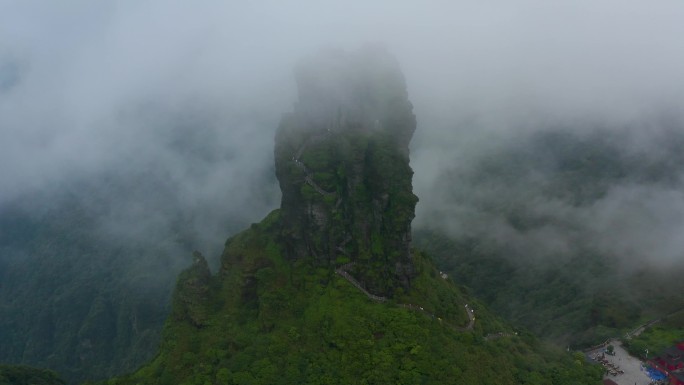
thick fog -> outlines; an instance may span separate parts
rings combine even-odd
[[[255,222],[280,202],[272,166],[273,136],[282,113],[292,110],[296,95],[293,70],[301,57],[326,47],[354,49],[366,43],[384,44],[402,65],[419,125],[411,148],[415,190],[420,199],[416,225],[440,223],[457,233],[468,227],[463,218],[478,219],[469,231],[489,229],[504,241],[535,241],[559,250],[577,240],[550,227],[536,234],[519,234],[500,223],[500,218],[466,214],[475,210],[445,196],[438,186],[455,167],[468,167],[509,141],[552,126],[580,132],[598,126],[630,131],[637,149],[656,131],[662,116],[676,118],[684,108],[684,4],[680,1],[449,1],[293,1],[235,2],[133,1],[97,2],[77,1],[0,1],[0,205],[35,191],[57,191],[77,180],[91,181],[105,174],[130,173],[139,178],[159,178],[161,191],[172,191],[174,208],[190,216],[187,225],[206,229],[222,225],[226,215],[243,222]],[[535,207],[589,226],[585,232],[609,249],[625,238],[632,243],[615,253],[642,255],[642,245],[664,246],[660,254],[670,262],[680,257],[681,241],[673,237],[684,229],[684,197],[678,184],[664,188],[635,183],[613,186],[596,208],[576,208],[562,201],[544,201]],[[131,199],[118,200],[101,227],[109,232],[138,235],[166,222],[169,211],[159,205],[155,191],[145,190]],[[214,229],[219,245],[230,230]],[[522,200],[528,192],[516,189]],[[492,194],[474,189],[471,194]],[[440,210],[448,215],[432,218]]]

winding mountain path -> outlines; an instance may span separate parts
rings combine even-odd
[[[361,291],[370,299],[377,302],[384,302],[388,299],[385,297],[375,295],[369,292],[354,278],[345,270],[354,263],[348,263],[335,270],[337,274],[342,276],[354,286]]]
[[[354,261],[341,266],[335,270],[336,273],[344,278],[359,290],[362,292],[370,299],[377,302],[383,302],[387,301],[387,297],[378,296],[369,292],[353,277],[347,272],[347,269],[354,265]],[[474,329],[475,320],[474,311],[466,304],[464,307],[469,319],[468,325],[464,327],[458,327],[445,322],[444,323],[454,329],[460,331],[470,331]],[[443,319],[425,310],[422,306],[411,304],[397,304],[397,306],[420,312],[428,316],[441,322]]]
[[[312,174],[300,159],[307,146],[311,144],[315,144],[320,142],[330,137],[330,130],[327,130],[326,133],[314,135],[308,138],[296,152],[293,156],[291,160],[295,162],[295,165],[303,171],[305,176],[304,177],[305,183],[309,184],[315,191],[324,196],[334,196],[337,194],[334,192],[329,192],[320,187],[312,178]]]
[[[501,332],[497,332],[499,333],[492,333],[488,334],[483,338],[488,341],[505,337],[513,337],[518,335],[515,333]]]

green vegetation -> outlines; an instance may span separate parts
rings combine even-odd
[[[171,294],[178,275],[187,264],[187,257],[201,238],[211,234],[195,234],[181,208],[177,206],[175,192],[167,187],[160,187],[162,175],[135,178],[126,173],[79,181],[56,191],[28,194],[0,207],[0,362],[49,368],[56,371],[70,383],[105,378],[134,370],[156,354],[164,321],[170,310]],[[220,232],[243,227],[244,223],[230,220]],[[169,222],[163,222],[157,217],[149,222],[143,213],[162,213]],[[129,221],[126,214],[135,216],[137,222]],[[130,214],[130,207],[136,207],[135,213]],[[137,211],[144,204],[147,211]]]
[[[657,246],[650,237],[669,230],[665,215],[637,207],[645,201],[651,202],[650,194],[671,189],[684,166],[683,135],[670,132],[658,137],[658,154],[636,149],[630,142],[634,138],[606,130],[598,130],[583,134],[573,134],[566,130],[547,130],[512,140],[502,140],[493,150],[485,151],[443,175],[438,189],[443,190],[444,206],[459,208],[453,213],[440,207],[431,213],[430,225],[414,233],[415,245],[435,255],[436,263],[456,281],[465,286],[495,311],[517,326],[527,328],[539,336],[565,346],[579,347],[593,345],[611,337],[620,337],[637,326],[684,307],[682,295],[684,269],[680,263],[658,267]],[[610,222],[594,229],[595,223],[612,217],[625,218],[640,223],[658,218],[653,223],[662,227],[657,230],[648,228],[622,229],[623,222]],[[652,245],[629,255],[631,238],[644,239],[641,243]],[[619,201],[635,191],[648,191],[650,195],[639,195],[638,203],[633,200]],[[452,232],[446,227],[455,223],[461,227]],[[607,245],[608,231],[612,236],[612,244]],[[607,212],[597,213],[601,207]]]
[[[80,212],[79,206],[59,209],[60,221],[24,225],[20,220],[8,220],[16,231],[0,241],[30,244],[30,252],[69,262],[73,271],[49,263],[19,268],[30,281],[24,292],[0,291],[2,314],[18,313],[0,325],[0,348],[3,354],[44,360],[47,367],[60,368],[73,380],[134,367],[158,348],[155,358],[134,372],[99,384],[383,384],[598,384],[603,369],[538,340],[520,325],[548,337],[573,337],[578,344],[611,335],[650,316],[633,298],[624,298],[612,281],[594,283],[576,277],[595,277],[597,272],[610,271],[608,262],[590,248],[552,267],[515,263],[524,253],[511,254],[502,246],[469,234],[454,240],[430,231],[416,234],[452,278],[444,279],[430,256],[411,248],[411,224],[418,198],[412,192],[412,171],[408,162],[408,145],[416,125],[402,75],[383,54],[359,60],[367,73],[343,72],[342,92],[325,93],[326,89],[305,84],[295,112],[284,117],[276,134],[275,167],[283,195],[281,208],[226,242],[217,273],[212,275],[205,257],[193,252],[193,265],[179,275],[161,336],[156,328],[165,314],[168,294],[162,291],[147,292],[145,284],[167,267],[164,252],[188,248],[183,229],[165,238],[128,245],[125,236],[105,245],[89,229],[98,223]],[[579,205],[599,199],[609,191],[602,182],[623,178],[620,162],[593,147],[586,151],[567,143],[551,150],[554,141],[539,146],[562,159],[555,164],[563,176],[534,187],[552,197]],[[500,178],[512,186],[525,182],[526,166],[537,158],[512,151],[497,159],[490,159],[463,180],[476,184]],[[511,229],[522,232],[543,228],[550,219],[538,215],[522,194],[504,204],[476,201],[482,211],[502,213]],[[47,300],[25,310],[20,304],[39,290]],[[20,333],[30,336],[28,345],[7,331],[18,324],[27,326]],[[490,313],[489,306],[513,319],[515,327]],[[456,199],[468,198],[461,190],[444,189]],[[595,186],[576,188],[582,180],[597,181]],[[659,304],[675,305],[666,292]],[[121,278],[134,279],[139,286],[125,286]],[[326,108],[336,113],[325,119]],[[16,280],[7,287],[22,288]],[[122,254],[132,254],[131,258],[118,260]],[[128,271],[144,272],[132,278]],[[183,217],[172,223],[182,227]],[[570,161],[578,153],[582,161]]]
[[[174,293],[171,315],[167,320],[158,356],[134,373],[101,383],[109,385],[126,384],[383,384],[598,384],[603,369],[541,343],[528,333],[516,331],[439,273],[430,257],[411,248],[411,224],[417,199],[411,188],[412,171],[408,163],[408,145],[416,124],[403,79],[393,59],[383,52],[366,52],[334,58],[333,74],[316,64],[298,71],[300,99],[293,114],[284,117],[277,132],[274,155],[277,176],[283,195],[281,208],[226,242],[219,271],[212,276],[203,257],[196,252],[193,265],[181,274]]]
[[[594,254],[578,257],[553,267],[545,265],[522,265],[510,260],[503,250],[482,248],[475,240],[461,242],[433,233],[419,231],[414,235],[418,245],[434,253],[438,265],[456,281],[471,289],[473,294],[517,326],[527,328],[539,336],[563,345],[571,344],[576,347],[589,346],[611,337],[618,337],[644,320],[639,302],[625,300],[619,287],[611,287],[611,283],[593,278],[592,271],[604,272],[609,270]]]
[[[433,384],[456,383],[481,384],[597,384],[602,370],[542,345],[528,334],[487,340],[486,334],[501,331],[512,332],[502,321],[489,314],[483,306],[462,294],[451,282],[440,277],[429,258],[417,252],[416,257],[419,272],[411,291],[385,303],[375,303],[330,268],[323,268],[306,260],[289,261],[284,258],[277,239],[280,211],[275,211],[261,223],[229,240],[222,258],[222,268],[216,276],[205,277],[201,258],[180,277],[174,298],[173,311],[165,326],[160,351],[155,359],[131,375],[107,381],[101,384],[343,384],[353,383],[384,384]],[[476,308],[477,320],[474,331],[461,330],[467,323],[464,306],[465,302]],[[404,308],[402,302],[424,307],[425,312]]]
[[[659,354],[665,349],[684,341],[684,310],[670,315],[646,330],[638,336],[631,339],[627,340],[625,344],[630,354],[638,357],[647,358],[646,351],[648,351],[648,357],[652,357]]]
[[[0,385],[65,385],[66,383],[54,372],[47,370],[33,368],[25,366],[20,366],[0,365]]]
[[[153,356],[160,337],[160,330],[168,311],[170,296],[167,287],[174,285],[170,278],[180,269],[165,258],[164,252],[171,242],[165,242],[152,246],[148,244],[138,245],[117,244],[98,235],[96,219],[81,207],[67,203],[44,215],[9,209],[0,214],[2,261],[7,264],[0,267],[0,358],[4,362],[52,368],[70,381],[81,381],[87,378],[102,378],[134,369]]]
[[[317,254],[322,264],[338,258],[340,247],[358,266],[356,273],[362,281],[373,286],[374,291],[390,297],[401,285],[393,272],[394,261],[404,265],[408,264],[408,233],[417,200],[411,189],[411,172],[406,155],[397,146],[391,129],[374,131],[357,124],[351,124],[335,131],[313,129],[307,138],[300,131],[307,118],[300,118],[301,122],[293,118],[282,119],[276,143],[276,168],[283,192],[283,214],[288,225],[284,237],[299,258]],[[307,246],[306,254],[301,248]]]

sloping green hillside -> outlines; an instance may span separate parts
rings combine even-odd
[[[214,249],[212,262],[217,264],[223,241],[228,234],[234,234],[250,222],[230,208],[250,206],[244,203],[204,201],[188,205],[179,180],[173,181],[164,163],[142,164],[140,158],[130,158],[118,169],[105,169],[89,176],[71,175],[49,189],[29,192],[10,200],[0,202],[0,362],[48,368],[59,372],[70,384],[92,379],[102,379],[134,370],[155,355],[160,338],[161,330],[170,309],[171,294],[178,275],[185,266],[185,256],[201,244],[204,251]],[[205,149],[202,155],[211,158],[201,162],[191,156],[183,157],[183,163],[196,174],[203,175],[219,150],[216,144]],[[196,138],[184,131],[166,138],[180,141],[192,147],[198,146]],[[271,191],[274,183],[259,183],[262,192]],[[223,147],[219,151],[230,157],[230,150]],[[270,209],[273,204],[263,203]]]
[[[587,365],[584,359],[544,348],[529,335],[520,335],[487,312],[485,308],[467,296],[437,270],[430,259],[411,247],[411,224],[417,199],[412,191],[408,145],[416,125],[403,77],[394,58],[385,51],[372,48],[353,53],[327,52],[298,70],[299,101],[293,113],[284,116],[276,135],[275,152],[276,173],[283,193],[281,208],[271,213],[265,220],[227,241],[218,273],[211,275],[205,258],[194,252],[194,265],[182,273],[177,284],[170,318],[166,322],[159,354],[152,362],[129,376],[111,380],[108,384],[499,384],[593,384],[601,378],[601,367]]]
[[[62,385],[67,384],[52,371],[23,366],[0,365],[0,385]]]
[[[684,140],[681,131],[661,129],[648,135],[649,141],[634,133],[596,129],[584,134],[573,134],[568,130],[549,130],[510,140],[505,136],[492,139],[494,150],[475,154],[443,175],[435,189],[443,192],[441,205],[431,212],[430,223],[414,233],[415,244],[433,255],[438,265],[467,287],[493,310],[515,325],[529,329],[540,337],[577,348],[596,344],[610,337],[618,337],[640,325],[684,307],[680,238],[681,218],[680,206]],[[449,230],[456,223],[461,232]]]
[[[625,341],[626,346],[632,355],[646,359],[660,354],[666,349],[684,341],[684,311],[678,311],[664,317],[660,320],[637,336]]]
[[[0,362],[45,367],[55,370],[70,381],[82,381],[89,378],[103,378],[134,369],[154,355],[160,336],[160,330],[169,309],[170,291],[164,287],[173,287],[174,275],[183,268],[166,256],[176,243],[171,239],[139,245],[114,242],[98,235],[95,214],[87,211],[81,201],[71,199],[65,203],[55,202],[55,207],[42,214],[38,208],[32,214],[28,209],[8,208],[0,209],[0,319]]]
[[[582,359],[541,346],[530,335],[518,336],[479,304],[464,296],[450,280],[441,278],[428,257],[416,252],[417,276],[410,294],[381,303],[372,300],[331,268],[322,268],[305,261],[289,261],[284,257],[276,236],[280,228],[279,211],[275,211],[261,223],[229,240],[222,258],[222,268],[215,276],[209,275],[204,259],[196,253],[194,265],[182,274],[175,292],[172,314],[165,326],[161,348],[154,360],[133,374],[106,382],[110,384],[391,384],[596,384],[602,375],[599,367],[587,365]],[[475,309],[476,317],[473,330],[469,330],[465,304]]]

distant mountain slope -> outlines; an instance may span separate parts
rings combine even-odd
[[[49,203],[50,208],[44,211],[44,201],[36,195],[3,209],[0,215],[0,262],[2,266],[0,275],[0,360],[53,368],[71,380],[100,377],[135,368],[152,355],[158,342],[161,325],[168,311],[169,288],[173,283],[173,277],[180,269],[179,259],[165,256],[184,249],[177,239],[160,239],[156,233],[144,242],[133,244],[124,237],[105,237],[100,228],[99,213],[94,211],[78,197],[66,198],[51,194],[45,198],[56,200]]]
[[[37,369],[24,366],[20,366],[0,365],[0,385],[62,385],[67,384],[53,372],[46,370]]]
[[[216,210],[216,202],[197,198],[212,191],[191,185],[204,180],[217,160],[198,161],[194,156],[208,157],[213,151],[209,145],[204,152],[190,151],[185,156],[186,166],[197,178],[178,176],[179,171],[154,159],[129,158],[114,166],[102,169],[92,175],[67,176],[49,189],[29,192],[0,204],[0,362],[23,364],[56,370],[70,382],[104,378],[132,370],[153,356],[157,348],[163,322],[167,315],[172,291],[177,275],[187,263],[186,256],[195,248],[202,248],[216,256],[211,262],[217,264],[221,240],[249,223],[239,214],[257,210],[275,186],[270,177],[241,180],[242,188],[249,188],[253,182],[260,186],[263,196],[253,193],[254,208],[244,202],[236,209],[237,204],[229,201],[217,204],[226,210]],[[228,180],[220,183],[228,186],[239,183]]]
[[[504,135],[493,149],[471,157],[463,164],[456,165],[440,179],[437,208],[429,213],[431,223],[415,233],[416,244],[434,254],[439,265],[508,319],[542,336],[575,346],[588,345],[622,333],[631,327],[684,307],[681,293],[684,288],[684,249],[679,241],[684,227],[682,185],[684,165],[684,136],[678,128],[661,128],[652,132],[601,129],[574,133],[568,129],[542,131],[512,140]]]
[[[280,212],[276,211],[262,222],[228,241],[220,274],[211,277],[206,269],[206,262],[198,255],[194,266],[182,273],[175,293],[173,311],[165,326],[163,343],[156,358],[132,375],[110,380],[106,384],[190,384],[217,383],[284,384],[415,383],[434,384],[457,383],[480,384],[597,384],[602,374],[599,367],[585,364],[584,359],[542,346],[530,335],[517,335],[477,302],[462,295],[451,281],[441,278],[429,259],[415,251],[414,257],[417,273],[410,292],[385,303],[374,302],[332,269],[319,266],[310,260],[289,261],[277,239],[281,223]],[[466,303],[475,309],[476,318],[474,330],[467,330]]]

